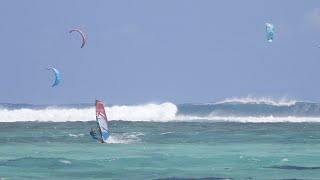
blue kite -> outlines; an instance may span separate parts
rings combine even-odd
[[[51,86],[53,87],[58,85],[60,81],[60,73],[57,69],[53,68],[47,68],[47,70],[52,70],[54,72],[55,76],[55,81],[53,85]]]
[[[274,36],[274,28],[273,24],[267,23],[266,24],[266,35],[267,39],[269,42],[273,42]]]

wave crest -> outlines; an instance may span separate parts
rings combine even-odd
[[[48,107],[44,109],[30,109],[26,108],[9,110],[11,109],[0,109],[0,122],[6,122],[29,121],[52,121],[56,122],[77,121],[90,121],[95,120],[95,111],[94,107],[77,109],[78,108],[66,108],[52,107]],[[166,103],[158,104],[132,105],[130,106],[118,106],[106,107],[107,114],[109,120],[119,120],[142,121],[155,121],[157,120],[162,121],[166,121],[174,119],[177,112],[177,106],[169,102]]]
[[[137,106],[114,106],[109,109],[108,107],[107,110],[108,111],[110,115],[109,114],[110,119],[119,120],[141,121],[166,121],[175,119],[176,114],[178,110],[177,106],[171,103],[165,103],[161,104],[149,104]]]
[[[106,109],[109,120],[140,121],[156,121],[160,122],[177,121],[224,121],[261,123],[268,122],[320,122],[320,103],[299,102],[282,99],[278,101],[273,100],[269,98],[252,98],[249,96],[245,98],[230,98],[223,101],[212,104],[184,104],[178,105],[168,102],[160,104],[153,103],[138,105],[121,105],[107,106]],[[38,107],[17,105],[18,109],[14,106],[0,107],[0,122],[35,121],[51,121],[56,122],[79,121],[95,121],[95,108],[92,106],[79,107],[79,105],[73,106],[60,106]],[[70,134],[71,137],[76,137],[82,135]]]
[[[297,101],[293,100],[289,100],[285,97],[275,100],[274,98],[268,97],[256,97],[249,96],[245,97],[236,97],[228,98],[222,101],[213,104],[235,103],[244,104],[264,104],[276,106],[290,106],[295,105]]]

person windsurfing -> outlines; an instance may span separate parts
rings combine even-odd
[[[96,140],[99,140],[101,143],[105,143],[101,137],[101,134],[97,128],[92,128],[90,132],[91,137]]]
[[[96,101],[95,103],[96,107],[96,120],[98,127],[96,128],[91,129],[90,134],[92,138],[98,140],[102,143],[106,143],[108,138],[109,138],[109,134],[108,121],[104,107],[103,103],[101,101],[97,100]]]

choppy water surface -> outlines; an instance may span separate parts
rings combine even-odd
[[[249,123],[227,122],[134,122],[126,121],[110,121],[111,138],[108,144],[101,144],[92,140],[88,133],[91,127],[96,125],[94,121],[86,122],[22,122],[0,123],[0,179],[79,179],[98,178],[123,179],[169,179],[176,178],[186,179],[190,178],[215,179],[314,179],[320,178],[320,123]]]

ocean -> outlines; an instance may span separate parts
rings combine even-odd
[[[107,144],[101,144],[91,138],[89,134],[90,129],[96,126],[94,104],[62,105],[1,104],[0,105],[0,180],[23,179],[179,179],[316,179],[320,179],[320,103],[280,100],[245,98],[240,99],[232,98],[220,102],[192,104],[154,103],[134,105],[111,105],[105,104],[109,122],[110,137]]]

